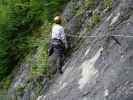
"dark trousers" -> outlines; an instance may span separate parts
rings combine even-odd
[[[59,55],[57,60],[57,64],[58,68],[57,68],[60,73],[62,71],[62,67],[64,63],[64,55]]]
[[[64,53],[65,47],[64,49],[63,44],[60,40],[56,39],[53,39],[50,43],[48,52],[49,54],[47,55],[51,56],[54,52],[57,56],[57,66],[58,68],[57,69],[61,72],[62,71],[62,67],[64,63]]]

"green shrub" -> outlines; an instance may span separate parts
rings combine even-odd
[[[85,8],[91,7],[95,4],[95,0],[85,0],[85,6],[84,4]]]
[[[40,37],[41,37],[40,33],[37,32],[40,27],[45,23],[49,23],[54,15],[59,13],[61,10],[62,4],[68,0],[65,0],[41,0],[1,0],[0,3],[0,81],[11,72],[15,65],[17,65],[25,56],[28,53],[36,46],[36,39]],[[47,34],[42,36],[47,36],[46,35],[49,33],[44,33],[44,34]],[[45,29],[47,28],[46,26]]]
[[[47,45],[48,44],[44,43],[46,41],[42,42],[40,45],[40,48],[39,46],[36,54],[35,56],[36,62],[36,63],[37,64],[33,65],[32,69],[32,73],[36,75],[42,75],[47,72],[48,65],[47,64],[47,56],[48,58],[47,53],[47,49],[48,51]]]
[[[19,93],[23,93],[25,88],[25,86],[21,84],[20,84],[16,86],[16,92]]]
[[[111,0],[104,0],[104,7],[110,9],[108,10],[112,9],[112,7],[113,1]]]
[[[99,15],[95,12],[93,12],[92,16],[90,18],[91,22],[91,26],[97,25],[100,21],[100,15]]]
[[[29,1],[17,0],[2,0],[0,3],[0,80],[9,73],[18,62],[18,61],[24,57],[24,54],[28,53],[30,49],[28,46],[29,36],[30,38],[33,34],[32,33],[33,30],[37,29],[37,26],[40,26],[43,21],[41,18],[41,17],[43,14],[44,10],[42,9],[43,7],[43,0],[40,0],[36,2],[36,0]]]
[[[38,38],[34,44],[35,45],[39,46],[38,47],[35,55],[35,63],[36,64],[32,65],[32,71],[29,76],[30,76],[30,79],[33,75],[33,77],[36,76],[42,76],[42,75],[47,73],[48,67],[47,63],[48,57],[48,35],[51,29],[51,23],[48,23],[48,22],[44,24],[40,29],[41,30],[39,30],[41,34],[39,35],[41,35],[40,38]],[[44,37],[46,38],[43,38]]]
[[[7,94],[8,88],[10,87],[11,81],[12,81],[11,76],[9,76],[5,78],[0,82],[0,95]]]

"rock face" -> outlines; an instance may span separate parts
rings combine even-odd
[[[111,0],[94,0],[94,3],[87,3],[93,0],[71,0],[68,4],[62,15],[64,18],[64,24],[67,31],[68,39],[71,40],[71,44],[76,47],[75,51],[72,55],[70,59],[68,60],[64,66],[64,74],[59,76],[49,87],[47,91],[43,95],[38,97],[38,100],[133,100],[133,60],[133,4],[133,0],[114,0],[112,5]]]
[[[132,75],[133,71],[133,15],[133,0],[74,0],[70,0],[63,12],[62,17],[63,15],[64,24],[66,31],[70,47],[73,48],[71,55],[68,59],[63,68],[64,73],[55,77],[52,81],[47,81],[45,77],[36,78],[31,82],[27,81],[26,79],[28,75],[28,71],[32,70],[30,67],[36,63],[33,54],[32,61],[31,65],[26,62],[20,66],[21,68],[15,71],[16,75],[13,81],[10,92],[11,90],[12,92],[16,85],[21,83],[23,85],[18,87],[18,90],[23,93],[19,96],[12,100],[36,100],[36,97],[38,97],[37,100],[133,100],[133,79]],[[24,87],[22,86],[25,84],[29,84]],[[41,96],[37,96],[41,94]]]

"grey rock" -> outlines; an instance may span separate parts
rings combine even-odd
[[[68,39],[70,43],[71,47],[73,47],[73,51],[71,55],[63,67],[63,71],[64,71],[63,75],[55,75],[52,80],[48,81],[46,78],[42,78],[40,86],[41,90],[40,95],[36,94],[34,88],[36,87],[37,79],[29,84],[25,89],[24,95],[20,100],[28,100],[28,97],[32,98],[36,97],[39,100],[133,100],[133,79],[132,75],[133,71],[133,16],[133,0],[113,0],[112,8],[109,12],[106,8],[103,10],[103,0],[96,0],[97,3],[90,10],[89,7],[85,10],[78,16],[76,14],[78,10],[79,10],[81,6],[86,0],[71,0],[66,7],[62,15],[64,19],[64,25],[66,30],[66,34],[69,34]],[[18,79],[22,80],[19,82],[25,83],[26,79],[27,72],[31,66],[26,64],[22,64],[20,70],[17,75],[13,82],[12,87],[16,84]],[[90,28],[91,21],[90,17],[92,16],[92,11],[97,11],[101,17],[100,22],[96,25]],[[57,67],[55,64],[56,60],[56,55],[52,55],[48,61],[50,72],[48,73],[53,73]],[[88,37],[90,36],[98,36],[96,37]],[[74,36],[76,37],[71,37],[71,35]]]
[[[65,71],[63,75],[58,77],[55,82],[51,85],[46,94],[43,95],[46,97],[40,100],[132,100],[133,98],[133,79],[132,75],[133,71],[133,44],[132,46],[133,41],[133,37],[124,37],[124,35],[128,36],[132,35],[133,30],[133,21],[132,8],[133,0],[115,0],[113,4],[113,9],[105,14],[101,20],[100,24],[92,29],[89,33],[89,31],[84,34],[85,35],[95,35],[99,37],[95,38],[84,38],[84,40],[69,60],[64,67]],[[84,28],[87,28],[87,22],[85,26],[85,23],[88,19],[86,12],[87,11],[84,12],[86,16],[78,17],[73,15],[73,18],[67,16],[72,16],[71,13],[65,12],[63,13],[67,13],[66,19],[70,19],[65,25],[70,34],[76,35],[78,32],[79,34],[83,32]],[[115,39],[110,37],[110,35],[121,35],[123,36],[116,36]],[[105,38],[104,35],[108,35]],[[74,41],[80,41],[75,39]],[[79,24],[80,22],[80,25],[76,25]],[[68,6],[70,6],[69,3]]]

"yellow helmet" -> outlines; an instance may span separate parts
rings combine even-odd
[[[61,17],[59,16],[55,16],[53,20],[55,24],[56,23],[57,24],[61,24]]]

